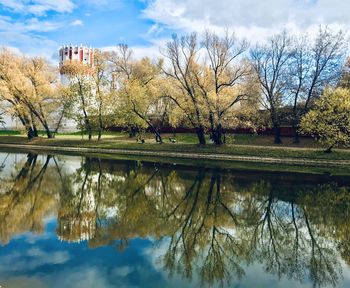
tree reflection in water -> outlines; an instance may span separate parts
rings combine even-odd
[[[127,249],[129,239],[150,237],[156,241],[167,239],[167,248],[160,260],[170,275],[178,273],[189,279],[197,274],[205,285],[230,284],[230,280],[244,277],[246,266],[259,262],[268,273],[302,282],[309,278],[315,286],[336,285],[341,277],[341,259],[350,264],[350,206],[350,196],[348,184],[326,181],[318,185],[319,179],[311,178],[300,184],[297,177],[289,177],[241,173],[233,171],[199,168],[175,168],[171,166],[128,161],[110,161],[93,158],[84,158],[79,168],[73,171],[58,156],[48,156],[40,162],[37,155],[29,154],[25,162],[18,166],[15,173],[9,177],[1,177],[0,203],[0,242],[5,244],[18,233],[29,231],[42,234],[44,227],[44,219],[53,213],[58,215],[57,234],[61,240],[72,242],[87,240],[91,248],[113,244],[120,250]],[[1,169],[6,169],[5,160]]]

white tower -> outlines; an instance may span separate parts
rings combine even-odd
[[[93,66],[94,60],[94,49],[90,47],[84,46],[81,44],[80,46],[71,44],[69,45],[63,45],[59,50],[59,64],[60,72],[62,67],[66,62],[70,63],[74,61],[82,63],[91,66]],[[61,82],[64,84],[68,84],[68,80],[62,72],[61,74]]]
[[[59,60],[60,58],[59,64],[61,68],[64,64],[66,62],[78,61],[78,62],[92,66],[94,61],[94,53],[93,48],[81,45],[80,46],[69,44],[71,45],[66,45],[61,47],[59,51]]]

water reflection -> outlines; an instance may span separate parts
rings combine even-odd
[[[350,197],[349,184],[346,180],[312,176],[274,175],[200,168],[176,167],[130,161],[110,161],[93,158],[85,158],[75,161],[76,168],[72,168],[69,157],[28,155],[24,161],[20,161],[12,167],[13,162],[8,161],[2,153],[4,159],[2,164],[0,196],[0,242],[5,246],[16,235],[26,232],[43,233],[45,228],[45,219],[51,215],[57,215],[56,234],[61,241],[72,243],[79,243],[86,240],[91,249],[107,246],[114,246],[120,251],[126,250],[132,239],[144,238],[167,244],[157,261],[169,275],[181,275],[184,279],[198,278],[206,286],[219,285],[226,286],[244,279],[247,267],[258,264],[270,275],[293,280],[296,284],[309,283],[316,287],[337,286],[342,279],[342,261],[350,264]]]

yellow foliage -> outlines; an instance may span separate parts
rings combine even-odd
[[[302,118],[300,126],[301,130],[304,134],[310,135],[318,140],[323,144],[330,148],[338,146],[348,146],[350,143],[350,89],[338,88],[334,90],[330,89],[326,90],[320,99],[315,102],[315,107]]]

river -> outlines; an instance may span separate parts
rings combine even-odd
[[[90,157],[0,152],[0,287],[8,288],[29,287],[92,287],[277,287],[350,287],[350,179],[346,177],[333,177],[327,174],[322,175],[268,172],[234,169],[229,170],[186,165],[164,164],[139,161],[111,160]]]

